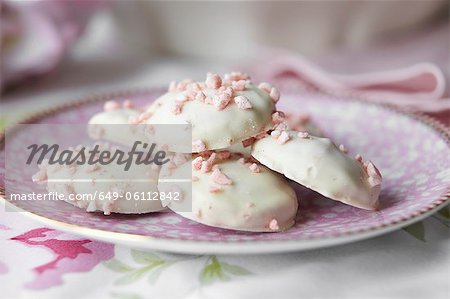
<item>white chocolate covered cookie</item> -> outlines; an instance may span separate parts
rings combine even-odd
[[[41,163],[39,172],[33,176],[33,181],[46,185],[48,192],[53,192],[64,195],[64,199],[69,203],[89,212],[102,211],[106,216],[112,213],[133,214],[138,214],[159,211],[164,209],[159,199],[157,186],[159,174],[159,168],[154,165],[132,165],[128,171],[124,171],[123,165],[112,164],[102,165],[98,163],[91,165],[87,164],[79,165],[73,163],[70,165],[48,164],[48,161],[44,160],[45,163]]]
[[[167,184],[163,185],[159,184],[160,191],[167,190],[180,190],[182,194],[182,202],[172,201],[167,207],[186,218],[211,226],[245,231],[260,232],[272,232],[285,230],[293,226],[298,207],[298,203],[295,192],[285,179],[266,167],[238,157],[220,157],[219,153],[206,157],[198,157],[173,169],[167,169],[165,164],[162,169],[160,178],[178,177],[180,172],[192,169],[192,194],[182,186]],[[184,200],[188,202],[192,199],[192,206],[188,206],[189,211],[183,210],[182,205]]]
[[[343,153],[344,147],[337,148],[329,139],[315,137],[303,132],[289,131],[273,131],[272,136],[268,136],[255,142],[252,147],[252,156],[264,165],[309,188],[316,191],[329,198],[357,207],[370,210],[377,209],[379,204],[378,199],[381,188],[382,177],[379,171],[370,161],[363,163],[360,157],[354,159]]]
[[[275,108],[275,103],[278,99],[276,89],[261,89],[250,82],[248,76],[240,73],[227,74],[223,79],[216,74],[208,74],[206,82],[194,82],[190,80],[186,80],[179,83],[172,83],[168,93],[157,99],[153,105],[145,112],[141,118],[147,117],[146,124],[192,124],[192,152],[199,152],[207,150],[226,148],[242,140],[264,131],[272,127],[271,116]]]
[[[133,108],[132,102],[128,100],[124,102],[122,107],[117,101],[107,101],[104,106],[104,111],[98,113],[91,117],[88,124],[88,133],[90,137],[96,140],[105,140],[131,146],[136,141],[145,141],[145,136],[142,131],[137,129],[136,125],[129,122],[138,118],[141,112],[138,110]]]

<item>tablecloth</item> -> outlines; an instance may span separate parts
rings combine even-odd
[[[0,212],[0,298],[119,298],[123,299],[154,298],[448,298],[450,288],[449,284],[450,264],[449,256],[450,248],[449,234],[450,220],[450,209],[445,209],[423,221],[401,230],[376,238],[355,243],[317,250],[285,254],[237,256],[203,255],[199,256],[171,254],[151,251],[145,252],[121,246],[96,241],[58,231],[31,220],[17,212]]]
[[[144,252],[121,246],[96,241],[51,229],[26,217],[20,213],[6,212],[0,206],[0,298],[10,299],[15,298],[123,298],[305,298],[448,298],[450,294],[450,212],[448,208],[410,227],[376,238],[334,247],[288,254],[224,256],[220,255],[207,255],[201,256],[177,255],[160,252]],[[9,113],[5,114],[8,123],[32,109],[36,110],[96,92],[167,82],[173,78],[178,79],[188,75],[201,77],[208,69],[222,70],[223,66],[202,65],[196,62],[190,64],[171,61],[164,63],[155,62],[150,66],[131,70],[124,68],[122,76],[105,78],[99,81],[91,80],[85,76],[96,68],[96,64],[72,66],[78,73],[67,73],[59,78],[57,73],[48,81],[44,81],[29,90],[18,90],[3,98],[2,107]],[[100,64],[104,67],[115,69],[122,65]]]

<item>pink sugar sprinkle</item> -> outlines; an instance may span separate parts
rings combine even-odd
[[[202,166],[203,159],[202,157],[199,157],[195,158],[192,162],[192,166],[194,170],[200,170]]]
[[[277,124],[274,129],[279,131],[283,131],[288,130],[288,126],[286,122],[282,122],[278,124]]]
[[[114,201],[107,201],[103,203],[102,207],[104,215],[110,215],[113,209]]]
[[[194,182],[199,180],[200,179],[196,176],[192,176],[192,181]]]
[[[248,203],[247,204],[247,208],[250,208],[255,207],[255,204],[250,202]]]
[[[224,77],[230,81],[234,81],[245,80],[251,79],[250,78],[247,74],[240,72],[234,71],[229,74],[225,74]]]
[[[226,87],[221,91],[224,93],[230,96],[231,97],[233,96],[234,92],[232,88],[230,87]]]
[[[119,103],[116,101],[107,101],[106,103],[105,101],[104,107],[104,111],[111,111],[119,109],[120,107]]]
[[[272,85],[268,83],[264,82],[261,83],[257,86],[262,90],[269,94],[270,94],[272,89]]]
[[[237,81],[232,81],[231,84],[231,88],[235,91],[244,91],[246,87],[247,83],[247,81],[245,80],[241,80]]]
[[[237,104],[238,108],[245,110],[246,109],[251,109],[252,107],[252,106],[249,100],[246,96],[242,96],[236,96],[234,99],[235,103]]]
[[[273,130],[270,134],[272,137],[276,138],[280,137],[281,133],[281,131],[279,130]]]
[[[347,154],[348,153],[348,149],[342,144],[339,145],[339,150],[343,153]]]
[[[199,155],[201,156],[205,159],[207,159],[215,152],[211,150],[206,150],[208,151],[200,152]]]
[[[214,193],[216,193],[222,190],[222,187],[220,186],[213,185],[209,187],[209,192]]]
[[[213,104],[216,108],[218,110],[222,110],[227,107],[231,100],[231,97],[227,94],[224,93],[217,96],[213,97]]]
[[[290,137],[288,133],[286,132],[288,131],[282,131],[280,135],[277,139],[277,142],[280,144],[284,144],[291,139],[290,138]]]
[[[201,140],[196,140],[192,142],[192,151],[195,152],[201,152],[206,150],[206,146],[204,142]]]
[[[359,154],[358,153],[355,157],[355,160],[359,161],[357,162],[362,162],[363,160],[361,155]]]
[[[194,82],[192,79],[185,79],[183,80],[179,83],[177,85],[176,91],[181,92],[181,91],[185,91],[190,84]]]
[[[223,151],[216,152],[216,158],[219,160],[225,160],[229,158],[230,158],[231,154],[231,152],[227,150],[223,150]]]
[[[283,122],[285,118],[285,114],[284,113],[280,111],[276,111],[276,112],[272,114],[272,122],[275,124],[279,124]]]
[[[298,137],[304,139],[308,139],[309,137],[309,133],[307,132],[298,132],[297,135]]]
[[[201,168],[202,169],[200,169],[202,173],[205,173],[210,172],[213,166],[213,164],[209,159],[205,161],[202,161]]]
[[[267,136],[267,132],[266,131],[262,131],[264,132],[258,133],[259,134],[255,135],[255,139],[258,140],[265,138]]]
[[[176,115],[182,114],[181,113],[183,105],[180,103],[175,103],[175,104],[172,108],[171,112]]]
[[[205,102],[206,96],[203,92],[204,91],[200,91],[196,94],[195,99],[202,102]]]
[[[375,187],[380,185],[382,181],[381,180],[380,178],[370,177],[369,176],[368,181],[370,187]]]
[[[279,226],[277,221],[276,219],[272,219],[269,224],[269,228],[272,230],[279,230]]]
[[[231,185],[232,183],[231,179],[227,176],[219,169],[215,169],[212,174],[212,178],[214,182],[220,185]]]
[[[147,112],[145,112],[141,113],[138,117],[138,122],[141,123],[147,120],[151,117],[151,113]]]
[[[244,164],[246,163],[245,159],[243,158],[239,158],[238,161],[239,163]]]
[[[270,96],[275,103],[279,101],[280,97],[280,93],[279,90],[274,87],[272,87],[272,88],[269,95],[270,95]]]
[[[35,182],[40,183],[44,183],[48,180],[46,168],[41,168],[37,173],[32,176],[32,181]]]
[[[208,72],[207,77],[205,82],[207,87],[212,89],[216,89],[220,88],[222,84],[222,80],[220,76],[217,74],[213,73],[209,73]]]
[[[256,138],[255,137],[252,137],[248,138],[242,141],[242,143],[243,147],[247,147],[252,145],[256,142]]]
[[[260,172],[260,168],[259,167],[256,163],[252,163],[249,167],[250,170],[254,173],[258,173]]]
[[[217,156],[218,155],[214,152],[209,156],[208,160],[211,164],[215,164],[213,163],[216,162]]]
[[[382,176],[381,174],[374,164],[370,161],[368,161],[366,169],[367,169],[367,172],[370,177],[378,178],[382,178]]]
[[[123,108],[131,109],[134,108],[134,102],[132,100],[128,99],[124,101],[123,104]]]
[[[197,92],[201,91],[201,87],[199,83],[195,82],[193,83],[188,86],[188,90],[193,90],[191,91]]]

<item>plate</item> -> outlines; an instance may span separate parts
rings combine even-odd
[[[4,199],[5,171],[5,152],[0,151],[0,191],[7,211],[21,211],[26,215],[57,229],[99,240],[145,249],[194,254],[250,254],[295,251],[331,246],[369,238],[390,232],[425,218],[448,203],[450,187],[450,141],[448,129],[426,117],[403,112],[387,106],[372,104],[356,99],[335,97],[318,93],[295,90],[284,90],[279,109],[299,113],[310,113],[313,119],[334,142],[348,146],[351,155],[359,153],[376,164],[384,176],[383,188],[380,196],[381,206],[380,211],[367,211],[351,207],[328,199],[293,182],[299,199],[299,210],[294,227],[285,232],[277,233],[250,233],[209,227],[183,218],[169,211],[142,215],[115,215],[105,216],[99,213],[87,213],[63,202],[57,201],[8,201]],[[103,102],[109,100],[131,98],[139,105],[148,104],[165,91],[160,88],[131,91],[95,96],[33,115],[23,123],[62,123],[85,124],[94,113],[102,110]],[[15,184],[11,192],[31,192],[39,187],[33,184]],[[19,166],[11,175],[29,182],[29,175]],[[2,134],[1,145],[5,142]]]

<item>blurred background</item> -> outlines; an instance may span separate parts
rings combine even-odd
[[[444,98],[449,98],[450,48],[449,1],[442,0],[418,1],[274,1],[267,2],[249,1],[138,1],[43,0],[39,1],[1,1],[1,122],[11,122],[28,111],[51,106],[93,93],[127,88],[164,85],[172,80],[187,77],[202,79],[207,71],[219,72],[242,69],[259,79],[276,80],[279,74],[294,73],[296,80],[320,87],[330,81],[339,88],[388,89],[397,95],[406,92],[405,103],[396,97],[395,103],[434,113],[439,115],[442,121],[449,121],[449,103]],[[321,79],[313,75],[319,72]],[[393,86],[390,80],[398,80]],[[382,101],[390,101],[389,95]],[[369,73],[375,76],[359,75]]]

